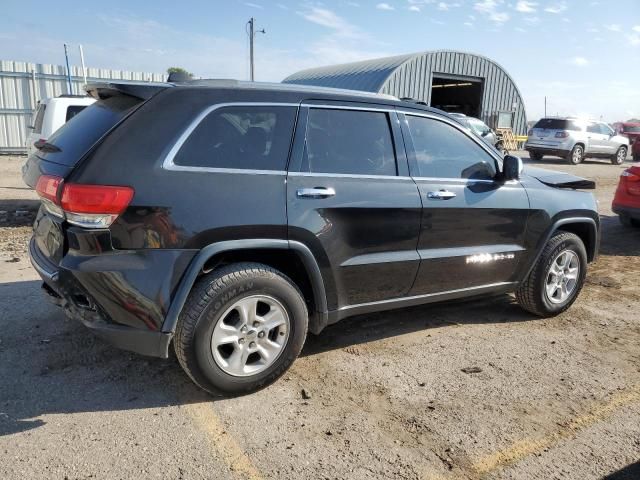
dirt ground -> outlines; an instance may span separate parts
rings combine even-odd
[[[46,301],[25,252],[35,198],[21,183],[19,173],[23,158],[0,157],[0,213],[0,251],[0,479],[170,478],[175,479],[338,479],[396,478],[401,479],[640,479],[640,230],[623,228],[609,208],[622,166],[592,160],[574,168],[559,160],[544,160],[542,167],[566,171],[597,180],[597,194],[604,227],[600,259],[590,267],[587,284],[572,309],[553,319],[539,320],[520,310],[510,296],[414,308],[357,317],[331,327],[317,337],[310,336],[301,357],[279,382],[253,395],[215,401],[198,391],[181,371],[175,359],[155,360],[116,350],[97,339]]]

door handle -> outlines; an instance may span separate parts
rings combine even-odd
[[[333,188],[317,187],[312,188],[301,188],[296,191],[297,197],[302,198],[325,198],[333,196],[337,193],[335,191]]]
[[[452,198],[456,197],[456,194],[453,192],[445,190],[441,190],[437,191],[429,192],[427,194],[427,198],[429,199],[440,200],[448,200]]]

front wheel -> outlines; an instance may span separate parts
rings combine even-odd
[[[550,239],[525,281],[521,284],[516,292],[516,298],[521,307],[534,314],[543,317],[548,317],[556,315],[568,309],[574,302],[583,286],[587,267],[587,258],[585,246],[579,237],[572,233],[559,231]]]
[[[308,324],[308,313],[303,296],[290,279],[280,272],[266,265],[255,263],[237,263],[213,271],[200,279],[191,292],[180,316],[174,340],[176,355],[183,369],[198,386],[212,394],[237,395],[251,392],[271,384],[287,370],[300,353],[306,337]]]
[[[611,160],[614,165],[619,165],[623,164],[626,159],[627,155],[627,147],[625,146],[621,146]]]
[[[634,227],[639,228],[640,226],[640,220],[634,219],[627,215],[619,215],[619,220],[622,225],[626,227]]]
[[[584,148],[580,145],[575,145],[571,151],[568,157],[569,162],[574,165],[579,165],[577,164],[583,163],[582,162],[584,158]]]

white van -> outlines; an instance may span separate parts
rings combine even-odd
[[[87,96],[73,95],[61,95],[63,96],[49,98],[39,101],[33,117],[32,125],[28,128],[32,129],[27,138],[27,152],[30,156],[36,149],[33,144],[40,141],[45,141],[58,129],[82,110],[97,100]]]

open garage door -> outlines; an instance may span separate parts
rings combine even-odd
[[[476,117],[480,117],[483,91],[483,80],[473,77],[468,77],[433,74],[431,96],[430,106],[454,113],[462,113],[468,116]]]

